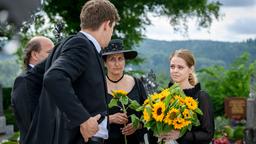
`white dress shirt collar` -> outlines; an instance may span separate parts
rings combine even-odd
[[[98,53],[100,53],[101,49],[101,47],[97,40],[91,35],[88,33],[83,31],[79,31],[86,36],[94,45]]]

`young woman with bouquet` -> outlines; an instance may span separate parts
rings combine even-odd
[[[195,66],[196,62],[192,52],[186,49],[180,49],[175,51],[171,55],[169,61],[170,59],[170,72],[171,82],[169,83],[169,87],[170,87],[174,84],[172,83],[177,83],[183,90],[186,96],[189,96],[198,101],[198,108],[202,111],[203,115],[198,115],[198,119],[201,125],[197,126],[192,126],[192,127],[191,131],[187,131],[183,136],[178,138],[177,133],[177,131],[173,131],[169,133],[162,136],[162,138],[167,139],[177,139],[178,144],[209,144],[212,140],[214,133],[214,123],[213,108],[210,100],[208,94],[204,91],[201,90],[200,83],[197,82],[197,79],[195,73]]]

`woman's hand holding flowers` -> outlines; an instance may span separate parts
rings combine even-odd
[[[109,121],[110,123],[121,124],[126,124],[128,122],[128,118],[126,114],[127,113],[114,113],[116,114],[109,115]]]

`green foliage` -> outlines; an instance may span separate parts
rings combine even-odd
[[[126,1],[114,0],[110,0],[118,9],[121,20],[118,24],[114,33],[114,38],[124,38],[124,43],[126,48],[130,49],[133,45],[137,43],[142,39],[145,26],[150,24],[150,20],[148,18],[148,13],[151,12],[156,16],[164,15],[170,17],[171,19],[170,23],[173,25],[175,30],[187,30],[187,22],[188,18],[195,17],[197,18],[199,26],[204,27],[209,27],[215,17],[217,20],[219,16],[219,9],[220,3],[216,2],[209,2],[205,0],[189,1],[171,0],[173,1],[166,0],[162,1],[150,0],[132,0]],[[73,33],[79,30],[80,21],[79,17],[81,8],[86,1],[82,0],[71,1],[67,0],[45,0],[44,3],[44,9],[49,16],[52,22],[54,22],[56,15],[62,16],[67,25],[65,29],[67,33]]]
[[[151,69],[157,74],[157,81],[161,87],[167,87],[170,78],[169,73],[169,56],[174,50],[182,48],[186,48],[192,51],[196,58],[196,69],[199,70],[199,69],[215,65],[222,66],[225,68],[229,68],[230,64],[239,56],[244,52],[248,52],[251,56],[248,62],[252,62],[256,56],[256,46],[252,40],[248,42],[226,42],[208,41],[202,40],[180,41],[164,41],[145,39],[136,49],[141,57],[144,59],[144,63],[141,64],[135,67],[136,69],[143,70],[145,73]],[[200,79],[200,74],[199,77]]]
[[[239,97],[247,97],[249,96],[250,84],[250,78],[253,73],[255,73],[256,67],[256,61],[255,61],[251,63],[249,61],[249,55],[248,53],[244,53],[230,65],[229,69],[227,69],[222,66],[213,66],[206,68],[201,69],[200,72],[200,76],[203,86],[208,92],[212,99],[214,107],[215,113],[217,115],[222,115],[224,111],[224,101],[225,97],[232,97],[230,96]]]
[[[20,134],[21,133],[17,132],[15,133],[9,138],[7,139],[9,140],[4,140],[0,143],[3,144],[19,144],[18,139],[20,135]]]
[[[230,140],[234,141],[243,139],[244,138],[244,134],[245,126],[243,123],[236,125],[231,125],[231,121],[229,119],[219,116],[215,118],[215,129],[214,138],[216,139],[224,137],[226,137]]]
[[[23,24],[23,26],[20,31],[19,33],[20,39],[20,46],[15,54],[16,54],[18,58],[18,62],[22,67],[23,69],[23,64],[24,50],[28,41],[33,37],[36,36],[40,35],[41,36],[45,36],[49,38],[54,42],[56,42],[55,38],[54,37],[54,26],[52,22],[51,24],[47,15],[44,11],[40,11],[33,16],[34,17],[33,21],[29,21]],[[56,22],[57,21],[61,20],[59,18],[55,18]]]

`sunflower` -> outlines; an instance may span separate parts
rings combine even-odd
[[[150,119],[150,114],[148,113],[146,108],[144,108],[143,115],[143,117],[146,122],[150,121],[151,117]]]
[[[128,92],[127,92],[123,90],[116,90],[112,91],[112,96],[115,98],[120,98],[122,96],[127,96]]]
[[[186,120],[185,122],[185,126],[187,126],[191,124],[192,122],[190,120]]]
[[[148,104],[149,104],[149,99],[146,99],[143,104],[144,106]]]
[[[177,129],[181,129],[186,126],[186,121],[182,118],[175,118],[173,121],[174,128]]]
[[[164,116],[164,112],[166,108],[165,109],[165,104],[163,102],[159,102],[153,105],[153,118],[157,121],[161,122],[163,120]]]
[[[169,89],[165,89],[159,94],[165,97],[166,97],[171,94],[170,93]]]
[[[181,96],[177,95],[176,95],[175,94],[174,99],[178,99],[181,106],[182,105],[185,103],[184,97],[183,99]]]
[[[185,99],[185,103],[189,109],[194,110],[197,108],[198,108],[198,104],[196,100],[195,100],[191,97],[186,97]]]
[[[180,112],[178,109],[174,108],[172,108],[167,114],[164,120],[164,122],[168,124],[169,125],[171,125],[173,120],[175,119]]]
[[[161,94],[159,94],[159,98],[161,102],[162,101],[167,97],[165,95]]]
[[[184,118],[186,119],[191,118],[192,114],[192,111],[188,110],[190,109],[185,109],[182,114],[183,114]]]
[[[155,101],[160,98],[160,95],[155,93],[155,95],[154,93],[151,97],[153,102],[154,101]]]

